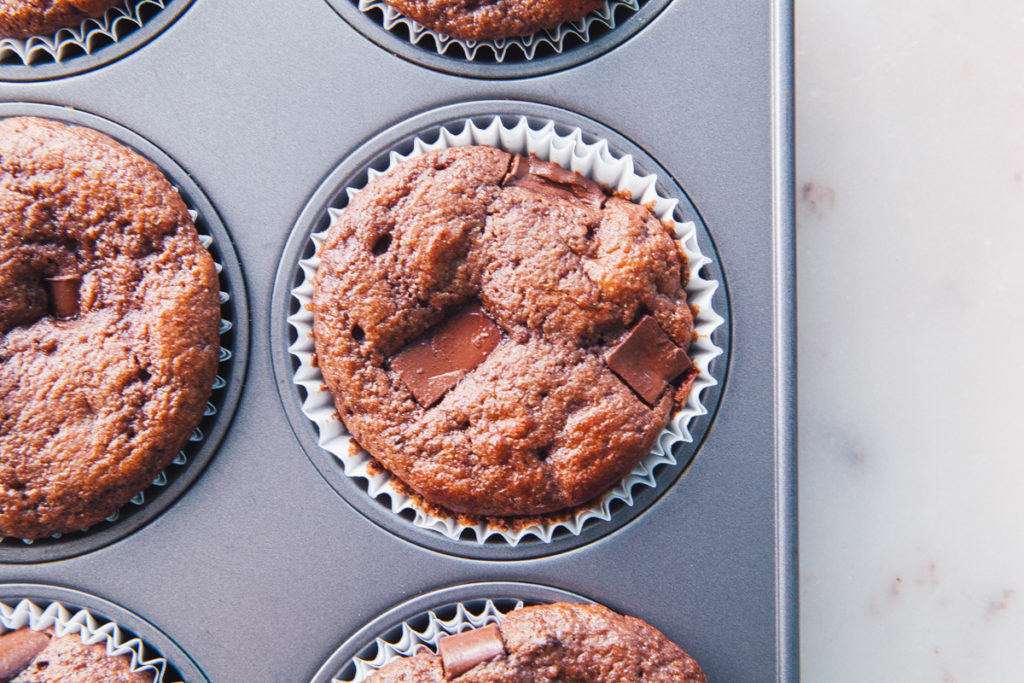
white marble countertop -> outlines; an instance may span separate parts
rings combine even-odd
[[[1024,254],[1024,2],[1011,0],[970,3],[953,0],[798,0],[796,24],[799,400],[801,664],[803,681],[1024,681],[1024,440],[1017,435],[1024,421],[1024,269],[1019,262]]]

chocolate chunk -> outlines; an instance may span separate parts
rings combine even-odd
[[[500,341],[500,330],[487,316],[477,302],[463,309],[435,332],[433,339],[433,343],[455,368],[468,372],[484,361]]]
[[[392,358],[390,364],[413,394],[418,403],[425,407],[432,405],[457,383],[465,373],[455,368],[433,345],[433,340],[428,338],[413,343]]]
[[[554,163],[542,161],[533,156],[526,157],[517,154],[513,158],[509,171],[502,182],[503,186],[520,186],[544,194],[561,198],[582,200],[600,208],[607,197],[598,184],[576,173],[563,168]]]
[[[432,406],[465,375],[486,359],[500,341],[500,330],[486,315],[479,303],[473,303],[463,309],[419,340],[411,344],[390,359],[390,365],[410,390],[419,404],[424,407]]]
[[[669,383],[692,366],[688,355],[674,343],[652,316],[646,315],[634,327],[606,356],[606,364],[649,405],[653,405]]]
[[[492,625],[441,638],[438,645],[446,678],[450,680],[468,671],[479,664],[500,657],[504,657],[506,653],[500,631],[497,625]]]
[[[57,318],[69,318],[77,316],[80,312],[79,301],[79,289],[81,282],[81,277],[77,275],[65,275],[45,279],[49,287],[52,311]]]
[[[46,633],[34,631],[29,628],[22,628],[15,631],[9,632],[0,637],[0,681],[6,681],[15,676],[28,666],[42,650],[46,648],[50,638]]]

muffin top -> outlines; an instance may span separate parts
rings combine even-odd
[[[131,671],[131,662],[129,656],[109,656],[105,644],[84,645],[79,635],[55,637],[52,630],[34,631],[26,627],[0,636],[0,681],[12,683],[152,683],[154,676],[151,671],[135,672]]]
[[[321,263],[314,280],[314,333],[318,363],[347,429],[381,464],[428,501],[452,512],[501,517],[550,513],[587,502],[617,483],[649,452],[675,405],[685,400],[694,371],[684,353],[693,339],[693,320],[684,289],[685,259],[670,230],[643,207],[603,192],[595,183],[552,164],[486,147],[462,147],[436,151],[405,162],[368,184],[334,220],[320,252]]]
[[[395,660],[370,676],[367,683],[441,683],[454,680],[463,683],[517,683],[521,681],[571,683],[703,683],[707,680],[696,661],[652,626],[636,618],[620,615],[600,605],[567,603],[555,603],[524,608],[507,614],[499,627],[491,626],[440,639],[439,654],[424,651],[412,657]]]
[[[604,0],[489,0],[479,3],[470,3],[453,0],[386,0],[393,8],[427,28],[446,35],[465,40],[497,40],[505,38],[526,36],[545,29],[551,29],[565,22],[578,20],[602,6]]]
[[[174,457],[202,417],[218,364],[219,284],[212,258],[201,244],[181,197],[156,167],[132,151],[96,131],[33,117],[0,120],[0,412],[0,536],[34,538],[83,529],[105,518],[147,486]]]
[[[120,4],[121,0],[0,0],[0,37],[21,38],[50,35],[63,27],[76,27],[84,20],[91,17],[97,17],[110,7]]]

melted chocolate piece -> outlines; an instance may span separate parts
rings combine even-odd
[[[428,338],[413,343],[394,356],[390,361],[391,366],[410,390],[419,404],[424,407],[429,407],[435,403],[460,380],[465,373],[455,368],[435,347],[432,339]]]
[[[500,342],[500,330],[487,316],[479,304],[475,303],[467,307],[437,330],[433,339],[434,344],[455,368],[469,372],[483,361]]]
[[[411,344],[390,359],[390,365],[410,390],[419,404],[426,408],[434,404],[464,376],[486,359],[500,341],[500,330],[486,315],[479,303],[472,303],[419,340]]]
[[[445,675],[449,680],[462,674],[481,663],[500,657],[504,657],[506,653],[500,631],[497,625],[492,624],[488,626],[441,638],[438,645]]]
[[[81,277],[76,275],[66,275],[45,278],[49,288],[51,307],[54,314],[57,318],[71,318],[76,316],[80,313],[79,300],[79,289],[81,282]]]
[[[503,186],[518,186],[551,196],[568,199],[578,199],[589,203],[598,208],[602,206],[607,197],[598,184],[582,175],[565,169],[553,163],[542,161],[533,156],[526,157],[517,154],[513,158],[509,171],[502,182]]]
[[[26,627],[0,636],[0,681],[6,681],[14,677],[29,665],[35,658],[49,644],[49,636],[45,633],[32,630]]]
[[[673,342],[651,315],[645,315],[621,341],[606,356],[605,363],[649,405],[654,405],[668,384],[692,366],[686,353]]]

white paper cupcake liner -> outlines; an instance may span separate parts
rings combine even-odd
[[[442,637],[493,624],[500,624],[506,615],[525,606],[522,601],[516,601],[512,604],[500,607],[490,600],[486,600],[480,608],[472,609],[462,602],[456,603],[456,614],[451,619],[442,619],[434,610],[426,611],[426,625],[420,630],[413,628],[408,621],[402,623],[398,634],[377,637],[369,648],[363,648],[376,653],[367,660],[356,656],[351,661],[355,668],[355,675],[347,678],[336,677],[331,679],[332,683],[362,683],[372,674],[396,659],[416,655],[424,646],[437,653],[438,643]]]
[[[566,49],[566,40],[572,36],[585,44],[591,42],[591,32],[601,26],[610,30],[616,27],[615,13],[622,8],[633,14],[640,10],[639,0],[606,0],[601,7],[577,21],[564,23],[552,29],[543,30],[528,36],[489,41],[463,40],[428,29],[410,18],[400,13],[382,0],[358,0],[358,8],[362,13],[378,12],[382,15],[382,26],[391,33],[400,28],[407,32],[409,42],[418,46],[432,42],[437,54],[457,53],[460,49],[465,60],[474,61],[482,59],[503,62],[507,60],[533,60],[539,48],[545,46],[559,55]]]
[[[26,39],[0,38],[0,63],[13,63],[25,65],[33,65],[47,63],[60,63],[83,54],[90,54],[103,47],[117,42],[144,24],[146,16],[155,11],[163,10],[169,0],[125,0],[119,5],[115,5],[99,17],[86,19],[78,26],[58,29],[54,34],[45,36],[33,36]]]
[[[169,466],[160,472],[147,489],[139,492],[126,504],[136,507],[143,506],[146,501],[146,491],[152,487],[163,488],[171,481],[167,472],[181,469],[189,463],[188,452],[197,449],[206,436],[198,424],[192,431],[185,446],[180,450]],[[220,395],[228,384],[220,374],[224,369],[219,367],[212,386],[212,394],[205,407],[201,421],[218,414],[217,405]],[[222,317],[219,326],[219,335],[223,338],[233,327],[232,321]],[[223,315],[232,296],[226,291],[221,290],[218,296]],[[218,365],[223,364],[232,357],[232,352],[222,345],[219,349]],[[37,540],[0,537],[0,544],[18,542],[25,545],[32,545]],[[212,236],[200,232],[199,239],[204,248],[209,251],[214,241]],[[104,520],[104,523],[114,523],[120,518],[121,507]],[[188,212],[194,224],[200,231],[198,211],[189,208]],[[223,265],[215,259],[215,267],[218,277],[223,270]],[[56,540],[62,538],[62,533],[49,537]],[[85,533],[90,529],[85,529],[73,533]]]
[[[40,606],[26,598],[16,603],[0,602],[0,633],[27,627],[37,631],[52,629],[56,637],[79,635],[84,645],[104,644],[109,656],[126,656],[130,658],[130,667],[133,672],[153,672],[155,683],[175,683],[165,678],[171,667],[163,656],[147,656],[146,646],[141,639],[124,631],[114,622],[95,616],[85,609],[69,609],[57,601]]]
[[[407,159],[441,148],[471,145],[488,145],[514,153],[531,154],[579,173],[612,190],[629,193],[635,202],[648,206],[659,220],[675,224],[675,231],[689,261],[688,301],[697,311],[694,322],[697,338],[688,352],[698,371],[685,406],[672,415],[652,451],[620,482],[591,506],[576,511],[566,520],[518,526],[514,524],[498,526],[483,522],[471,526],[424,511],[415,501],[395,487],[390,473],[381,470],[369,454],[351,447],[353,440],[345,429],[319,368],[314,363],[312,281],[319,265],[319,251],[328,231],[311,234],[315,255],[300,262],[302,281],[291,292],[298,309],[287,320],[296,332],[296,340],[288,349],[299,362],[292,380],[306,391],[301,410],[317,426],[319,446],[339,462],[347,476],[365,480],[367,494],[388,506],[394,514],[409,517],[415,526],[438,533],[451,540],[466,540],[467,530],[477,544],[498,538],[513,547],[531,536],[549,544],[561,529],[577,537],[591,519],[610,521],[615,501],[634,506],[634,487],[658,487],[655,472],[661,466],[678,464],[672,452],[673,444],[692,442],[690,423],[708,412],[701,399],[707,389],[719,383],[710,371],[711,362],[723,351],[711,341],[712,334],[725,320],[712,308],[712,299],[720,283],[701,276],[702,267],[712,261],[700,252],[694,222],[676,223],[673,218],[679,200],[658,195],[656,175],[639,176],[635,171],[632,156],[615,157],[604,140],[588,144],[578,128],[567,134],[556,133],[553,121],[538,129],[531,128],[525,116],[509,128],[496,116],[483,128],[469,120],[443,128],[433,142],[417,138],[408,156],[391,151],[387,170],[368,170],[368,182]],[[328,209],[332,224],[341,210]],[[362,188],[345,188],[350,199]]]

